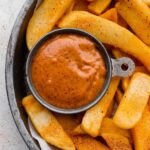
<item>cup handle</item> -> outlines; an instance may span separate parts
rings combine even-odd
[[[123,58],[115,59],[111,59],[112,63],[112,77],[116,76],[121,77],[126,77],[131,76],[135,69],[135,64],[133,60],[127,57],[121,57]]]

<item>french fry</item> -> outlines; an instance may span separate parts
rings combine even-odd
[[[145,3],[149,6],[150,6],[150,0],[144,0]]]
[[[121,135],[113,133],[104,133],[100,136],[102,136],[108,145],[111,149],[112,150],[132,150],[132,148],[131,144],[130,144],[128,139],[125,137]]]
[[[94,0],[94,1],[90,3],[88,7],[89,11],[95,14],[99,15],[108,7],[111,2],[111,0]]]
[[[147,106],[144,111],[142,117],[138,123],[132,130],[132,134],[134,142],[135,150],[149,150],[150,148],[150,111],[148,106]]]
[[[118,12],[124,19],[132,29],[138,36],[141,40],[143,40],[146,44],[150,45],[150,10],[148,6],[147,6],[143,0],[122,0],[117,3],[116,7],[118,11]]]
[[[30,51],[32,48],[39,39],[47,33],[54,27],[56,23],[69,8],[72,4],[75,1],[73,0],[61,0],[61,3],[60,0],[43,0],[43,1],[36,11],[34,13],[32,17],[29,22],[27,29],[26,37],[27,43],[27,45]]]
[[[77,149],[78,150],[110,150],[109,148],[95,139],[87,135],[79,135],[77,136],[73,136],[72,138]]]
[[[55,113],[54,115],[59,123],[60,123],[63,128],[68,134],[69,135],[73,134],[72,133],[72,130],[78,125],[79,125],[82,119],[82,116],[84,116],[80,114],[74,115],[67,115],[59,114]]]
[[[127,89],[131,79],[131,77],[126,77],[128,78],[123,78],[121,82],[122,84],[122,88],[125,92],[126,90]],[[140,72],[148,74],[148,72],[144,66],[136,66],[135,69],[134,74],[136,72]]]
[[[129,85],[131,79],[129,78],[131,77],[126,77],[128,78],[123,78],[121,82],[122,88],[124,92],[126,91]]]
[[[113,112],[115,101],[116,100],[112,100],[112,102],[111,102],[109,107],[108,108],[106,115],[106,117],[111,117]]]
[[[119,128],[119,127],[115,125],[112,119],[108,118],[104,118],[102,122],[101,128],[100,131],[100,135],[103,134],[108,133],[112,133],[116,134],[121,135],[129,139],[130,143],[132,143],[131,138],[131,136],[129,130]]]
[[[128,27],[128,25],[126,21],[118,14],[118,24],[123,27],[127,29]]]
[[[106,114],[108,109],[110,105],[113,100],[113,98],[117,89],[120,79],[118,78],[113,78],[111,82],[108,90],[104,97],[93,107],[91,109],[87,110],[82,120],[82,124],[81,125],[83,130],[90,135],[94,137],[98,136],[100,131],[101,125],[101,123]]]
[[[138,122],[141,118],[145,107],[148,101],[150,92],[150,76],[147,75],[143,73],[139,73],[139,72],[134,74],[126,91],[121,101],[115,114],[113,119],[116,125],[121,128],[128,129],[133,128]]]
[[[43,139],[50,144],[54,145],[55,146],[64,150],[75,150],[75,147],[71,139],[66,133],[56,119],[53,114],[36,101],[32,95],[25,97],[22,102],[23,105],[33,124],[36,129]]]
[[[86,132],[82,129],[81,125],[78,125],[73,131],[74,136],[75,135],[79,135],[86,134]]]
[[[111,0],[95,0],[89,4],[88,7],[89,11],[95,14],[99,15],[108,7],[111,2]]]
[[[84,11],[82,10],[87,11],[88,9],[88,2],[84,0],[76,0],[75,3],[73,10],[74,10],[78,11],[76,10],[80,11]]]
[[[104,18],[114,22],[117,23],[118,19],[117,11],[116,8],[112,8],[108,10],[102,14],[100,16]]]
[[[72,11],[72,12],[65,16],[59,23],[59,27],[61,28],[65,28],[69,27],[78,28],[82,29],[92,34],[104,43],[112,45],[112,46],[120,48],[120,50],[124,52],[133,56],[143,63],[148,70],[150,71],[150,60],[149,62],[150,54],[150,48],[140,40],[133,34],[131,32],[124,28],[113,22],[103,18],[84,11]]]
[[[120,104],[121,101],[123,97],[123,95],[122,91],[118,88],[116,92],[116,93],[115,97],[118,104]]]
[[[113,49],[112,52],[115,58],[118,58],[116,59],[123,57],[127,57],[127,54],[126,54],[121,51],[117,49]]]

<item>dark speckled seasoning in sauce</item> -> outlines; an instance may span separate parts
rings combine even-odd
[[[70,34],[64,35],[59,35],[45,42],[37,52],[33,59],[32,68],[32,77],[33,83],[40,96],[47,102],[51,104],[60,108],[77,108],[87,104],[92,101],[93,101],[102,88],[105,80],[106,68],[102,57],[93,42],[87,38],[82,36]]]

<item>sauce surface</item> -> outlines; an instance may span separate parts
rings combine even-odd
[[[33,59],[32,66],[32,77],[33,83],[37,91],[42,98],[47,102],[51,104],[60,108],[77,108],[85,105],[94,100],[94,99],[101,90],[104,84],[105,80],[106,68],[102,57],[95,45],[91,40],[86,37],[72,34],[65,34],[63,35],[59,35],[45,42],[39,49]]]

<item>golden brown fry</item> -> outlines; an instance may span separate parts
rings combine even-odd
[[[75,115],[64,115],[55,113],[54,115],[65,131],[70,135],[72,134],[72,130],[78,125],[81,123],[82,117],[84,115],[79,114]]]
[[[116,92],[116,93],[115,97],[118,104],[120,104],[121,101],[123,97],[123,92],[118,88]]]
[[[112,8],[108,10],[104,13],[100,15],[102,17],[109,20],[114,22],[117,23],[118,19],[117,11],[116,8]]]
[[[144,111],[141,119],[138,123],[132,130],[132,134],[134,142],[135,150],[149,150],[150,148],[150,111],[148,106],[147,106]]]
[[[149,6],[150,6],[150,0],[144,0],[145,3]]]
[[[32,17],[29,22],[27,29],[26,40],[27,38],[27,45],[29,49],[30,50],[31,50],[35,43],[43,36],[50,31],[54,27],[56,23],[69,8],[72,4],[75,1],[73,0],[61,0],[61,3],[60,0],[43,0],[43,1],[36,11],[34,13]]]
[[[85,10],[84,11],[88,10],[88,2],[84,0],[76,0],[75,3],[73,10],[77,10],[80,11],[83,10],[81,11]]]
[[[106,115],[106,117],[111,117],[114,109],[115,100],[111,100],[113,101],[111,102],[109,107],[108,108]]]
[[[86,132],[82,129],[81,125],[78,125],[73,131],[74,136],[75,135],[79,135],[86,134]]]
[[[127,29],[128,27],[128,25],[126,21],[118,14],[118,24],[123,27]]]
[[[103,133],[102,136],[105,140],[108,145],[111,149],[112,150],[132,150],[132,148],[131,144],[130,144],[128,139],[125,137],[121,135],[113,133]]]
[[[128,78],[123,78],[121,84],[122,82],[122,88],[125,92],[128,87],[131,79],[131,77],[126,77]],[[136,72],[140,72],[148,74],[148,72],[144,66],[136,66],[135,69],[134,74]]]
[[[112,52],[115,58],[118,58],[116,59],[123,57],[127,57],[127,54],[124,53],[118,49],[113,49]]]
[[[117,47],[124,52],[133,56],[142,62],[149,71],[150,71],[150,60],[149,62],[150,54],[150,48],[137,38],[136,36],[126,29],[113,22],[103,18],[84,11],[73,11],[70,13],[62,19],[59,23],[59,27],[64,28],[71,27],[75,28],[79,28],[91,33],[92,34],[98,38],[98,39],[104,43],[112,45],[115,47]]]
[[[95,14],[99,15],[100,14],[108,7],[111,2],[111,0],[94,0],[94,1],[90,3],[88,7],[89,11],[90,11]]]
[[[127,138],[131,141],[131,136],[129,130],[119,128],[119,127],[115,125],[112,119],[108,118],[104,118],[102,122],[101,128],[100,131],[100,135],[106,133],[112,133],[116,134],[121,135]]]
[[[150,10],[148,6],[147,6],[143,0],[121,0],[116,6],[117,9],[119,14],[123,17],[132,29],[139,37],[142,40],[147,44],[150,45]]]
[[[116,125],[120,127],[120,128],[129,129],[134,127],[138,122],[141,118],[145,107],[148,101],[150,93],[150,76],[147,75],[143,73],[135,73],[132,78],[127,90],[126,91],[121,101],[115,114],[113,119]]]
[[[84,131],[90,135],[94,137],[98,136],[100,131],[101,125],[101,123],[106,114],[109,107],[112,101],[118,86],[120,79],[118,78],[113,78],[111,82],[108,90],[104,97],[97,103],[99,104],[97,104],[86,112],[82,120],[82,124],[81,125]]]
[[[33,124],[36,129],[44,140],[48,142],[48,143],[53,145],[59,148],[66,150],[75,150],[75,147],[72,141],[68,135],[65,132],[61,126],[55,118],[53,114],[36,101],[32,95],[25,97],[22,102],[23,105]]]
[[[134,73],[135,72],[140,72],[144,73],[149,74],[148,70],[143,66],[136,66]]]
[[[101,143],[95,139],[87,135],[79,135],[77,136],[73,136],[72,138],[75,145],[77,149],[78,150],[110,150],[109,148]]]
[[[121,82],[122,88],[124,92],[126,91],[129,85],[131,78],[129,77],[125,77],[127,78],[123,78]]]

